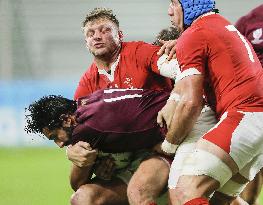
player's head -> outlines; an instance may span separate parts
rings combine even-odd
[[[161,46],[163,44],[159,41],[162,40],[167,41],[171,40],[175,40],[175,39],[179,38],[180,34],[180,33],[176,27],[169,27],[165,29],[163,29],[161,30],[156,37],[155,42],[154,40],[153,45]]]
[[[73,114],[77,108],[76,102],[62,97],[62,96],[49,95],[43,97],[31,104],[29,106],[26,110],[28,112],[26,115],[26,122],[25,131],[28,133],[35,133],[44,134],[49,140],[53,140],[59,147],[62,147],[69,144],[73,129],[76,124],[75,118]]]
[[[88,14],[83,22],[83,30],[87,47],[90,51],[95,57],[103,58],[107,59],[108,55],[112,55],[119,47],[120,49],[120,44],[122,40],[122,33],[119,28],[119,22],[116,17],[110,9],[102,8],[95,8]]]
[[[177,26],[181,29],[182,29],[191,25],[193,21],[203,14],[214,10],[215,8],[215,1],[213,0],[171,0],[170,7],[169,5],[168,13],[171,17],[172,25]]]

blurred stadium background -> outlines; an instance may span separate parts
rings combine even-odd
[[[136,40],[143,40],[147,42],[152,42],[159,31],[163,28],[167,27],[171,24],[166,12],[170,1],[156,0],[72,0],[0,0],[0,135],[0,205],[8,204],[13,205],[26,205],[69,204],[69,199],[72,192],[68,184],[68,175],[70,164],[65,157],[64,150],[55,149],[51,143],[39,136],[27,135],[23,130],[25,122],[24,117],[25,112],[24,108],[31,102],[44,95],[51,94],[59,94],[72,98],[76,86],[81,75],[91,62],[91,57],[85,47],[81,29],[81,23],[87,12],[95,7],[105,7],[112,8],[120,21],[120,26],[124,33],[125,41]],[[256,6],[262,3],[262,0],[217,0],[217,7],[233,24],[240,17]]]

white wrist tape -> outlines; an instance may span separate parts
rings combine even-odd
[[[173,144],[169,142],[165,139],[161,145],[161,147],[162,151],[163,151],[169,154],[175,153],[177,148],[178,148],[179,145]]]
[[[181,97],[178,93],[174,92],[172,93],[171,93],[169,98],[167,99],[169,100],[173,100],[177,102],[180,101]]]

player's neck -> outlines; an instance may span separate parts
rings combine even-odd
[[[114,52],[110,55],[98,57],[95,57],[95,62],[98,69],[106,70],[107,72],[110,71],[110,70],[112,66],[118,59],[120,53],[121,47],[117,47],[119,48],[116,48]]]

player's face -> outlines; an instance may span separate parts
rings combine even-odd
[[[63,128],[57,128],[53,130],[49,130],[48,128],[43,128],[43,133],[49,140],[53,140],[60,148],[62,148],[67,145],[69,144],[69,142],[71,134],[69,131]]]
[[[171,2],[168,9],[168,14],[170,17],[172,25],[173,25],[178,28],[178,29],[180,32],[183,31],[183,12],[182,7],[179,1],[177,0],[171,0]]]
[[[90,51],[95,57],[104,57],[111,56],[114,51],[120,47],[121,38],[121,34],[117,26],[111,21],[105,18],[101,18],[91,22],[88,22],[84,28],[84,32],[86,44],[87,47]]]

